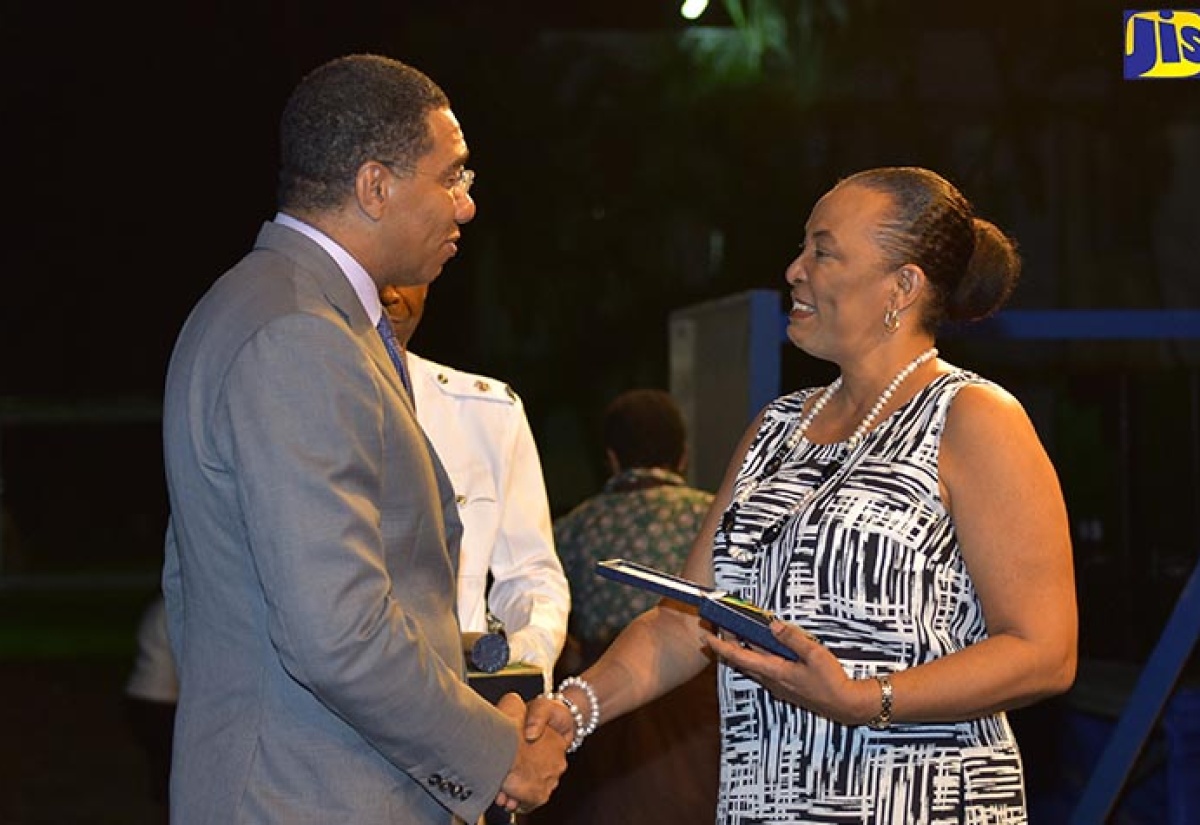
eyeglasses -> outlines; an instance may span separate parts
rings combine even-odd
[[[441,180],[443,186],[455,197],[467,196],[470,191],[475,180],[476,174],[474,170],[467,168],[461,168]],[[415,170],[410,167],[402,165],[395,161],[378,161],[397,174],[404,173],[421,175],[427,177],[435,177],[435,176]]]

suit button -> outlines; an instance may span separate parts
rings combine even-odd
[[[444,780],[438,774],[434,774],[429,777],[427,781],[429,785],[436,787],[444,783]]]

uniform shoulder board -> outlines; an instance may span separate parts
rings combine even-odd
[[[462,398],[472,398],[504,402],[508,404],[516,404],[517,395],[508,384],[490,377],[466,372],[440,365],[436,365],[433,371],[434,379],[447,394]]]

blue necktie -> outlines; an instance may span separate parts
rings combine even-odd
[[[409,396],[410,400],[414,400],[412,388],[400,345],[396,337],[392,326],[385,312],[381,316],[376,328],[397,371],[404,387]]]

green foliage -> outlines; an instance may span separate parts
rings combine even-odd
[[[739,85],[776,81],[788,87],[800,105],[816,101],[824,91],[823,79],[836,51],[845,45],[853,22],[870,16],[876,0],[724,0],[723,4],[733,24],[733,29],[696,28],[685,31],[680,44],[715,83]]]

